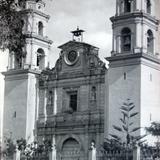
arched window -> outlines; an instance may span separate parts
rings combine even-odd
[[[148,30],[147,33],[147,52],[149,53],[153,53],[154,51],[154,39],[153,34],[151,30]]]
[[[42,36],[43,36],[43,23],[42,22],[38,22],[38,34]]]
[[[122,51],[131,51],[131,30],[128,28],[124,28],[123,30],[122,28],[121,35],[121,43],[122,49],[121,47]]]
[[[39,67],[39,69],[43,69],[44,67],[44,58],[45,54],[43,49],[39,48],[37,51],[37,67]]]
[[[150,14],[151,14],[151,4],[150,0],[146,0],[146,12]]]
[[[131,0],[124,0],[124,12],[126,13],[127,12],[131,12]]]

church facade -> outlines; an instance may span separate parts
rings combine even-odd
[[[82,42],[70,41],[65,44],[59,47],[61,50],[61,54],[55,66],[52,70],[47,70],[42,72],[40,80],[39,93],[39,119],[37,125],[37,137],[40,140],[44,138],[48,139],[52,139],[54,144],[56,147],[56,153],[57,159],[88,159],[89,155],[89,150],[92,142],[98,147],[103,143],[104,131],[104,108],[105,99],[104,95],[105,91],[105,73],[106,69],[104,64],[98,57],[98,48]]]
[[[83,30],[78,29],[72,33],[74,36],[72,40],[60,46],[61,52],[54,68],[51,69],[47,66],[48,62],[48,53],[52,41],[47,38],[46,32],[46,28],[49,18],[45,13],[45,3],[42,1],[35,1],[27,0],[25,5],[22,9],[22,15],[24,23],[24,33],[26,36],[26,48],[25,46],[26,55],[19,59],[12,53],[10,53],[8,71],[4,73],[5,77],[4,121],[3,135],[12,134],[13,139],[25,138],[29,143],[35,139],[39,141],[46,139],[51,140],[52,142],[57,160],[82,159],[89,159],[89,151],[92,143],[99,150],[106,136],[114,132],[112,125],[120,125],[120,119],[121,115],[120,110],[121,105],[129,98],[136,106],[136,111],[140,113],[134,123],[143,128],[147,126],[153,121],[159,120],[160,106],[160,58],[159,53],[160,49],[159,12],[156,4],[160,4],[159,0],[116,0],[116,14],[111,19],[113,30],[113,45],[111,55],[105,59],[110,62],[108,70],[98,56],[98,48],[89,44],[85,43],[81,40]],[[137,132],[139,136],[144,133],[143,129]]]

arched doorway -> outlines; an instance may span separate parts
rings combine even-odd
[[[80,159],[81,155],[81,150],[79,142],[73,138],[68,138],[68,139],[64,141],[62,148],[61,156],[61,160],[80,160],[81,158]]]

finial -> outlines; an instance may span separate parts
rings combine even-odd
[[[77,28],[75,31],[71,31],[71,32],[73,35],[73,41],[76,41],[77,40],[82,42],[83,40],[83,32],[86,32],[83,30],[79,29],[78,25]]]

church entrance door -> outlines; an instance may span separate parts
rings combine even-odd
[[[61,153],[62,157],[62,160],[80,160],[81,158],[80,159],[81,154],[80,149],[80,144],[77,142],[78,141],[72,138],[70,138],[66,140],[63,144],[62,151],[62,155]]]

